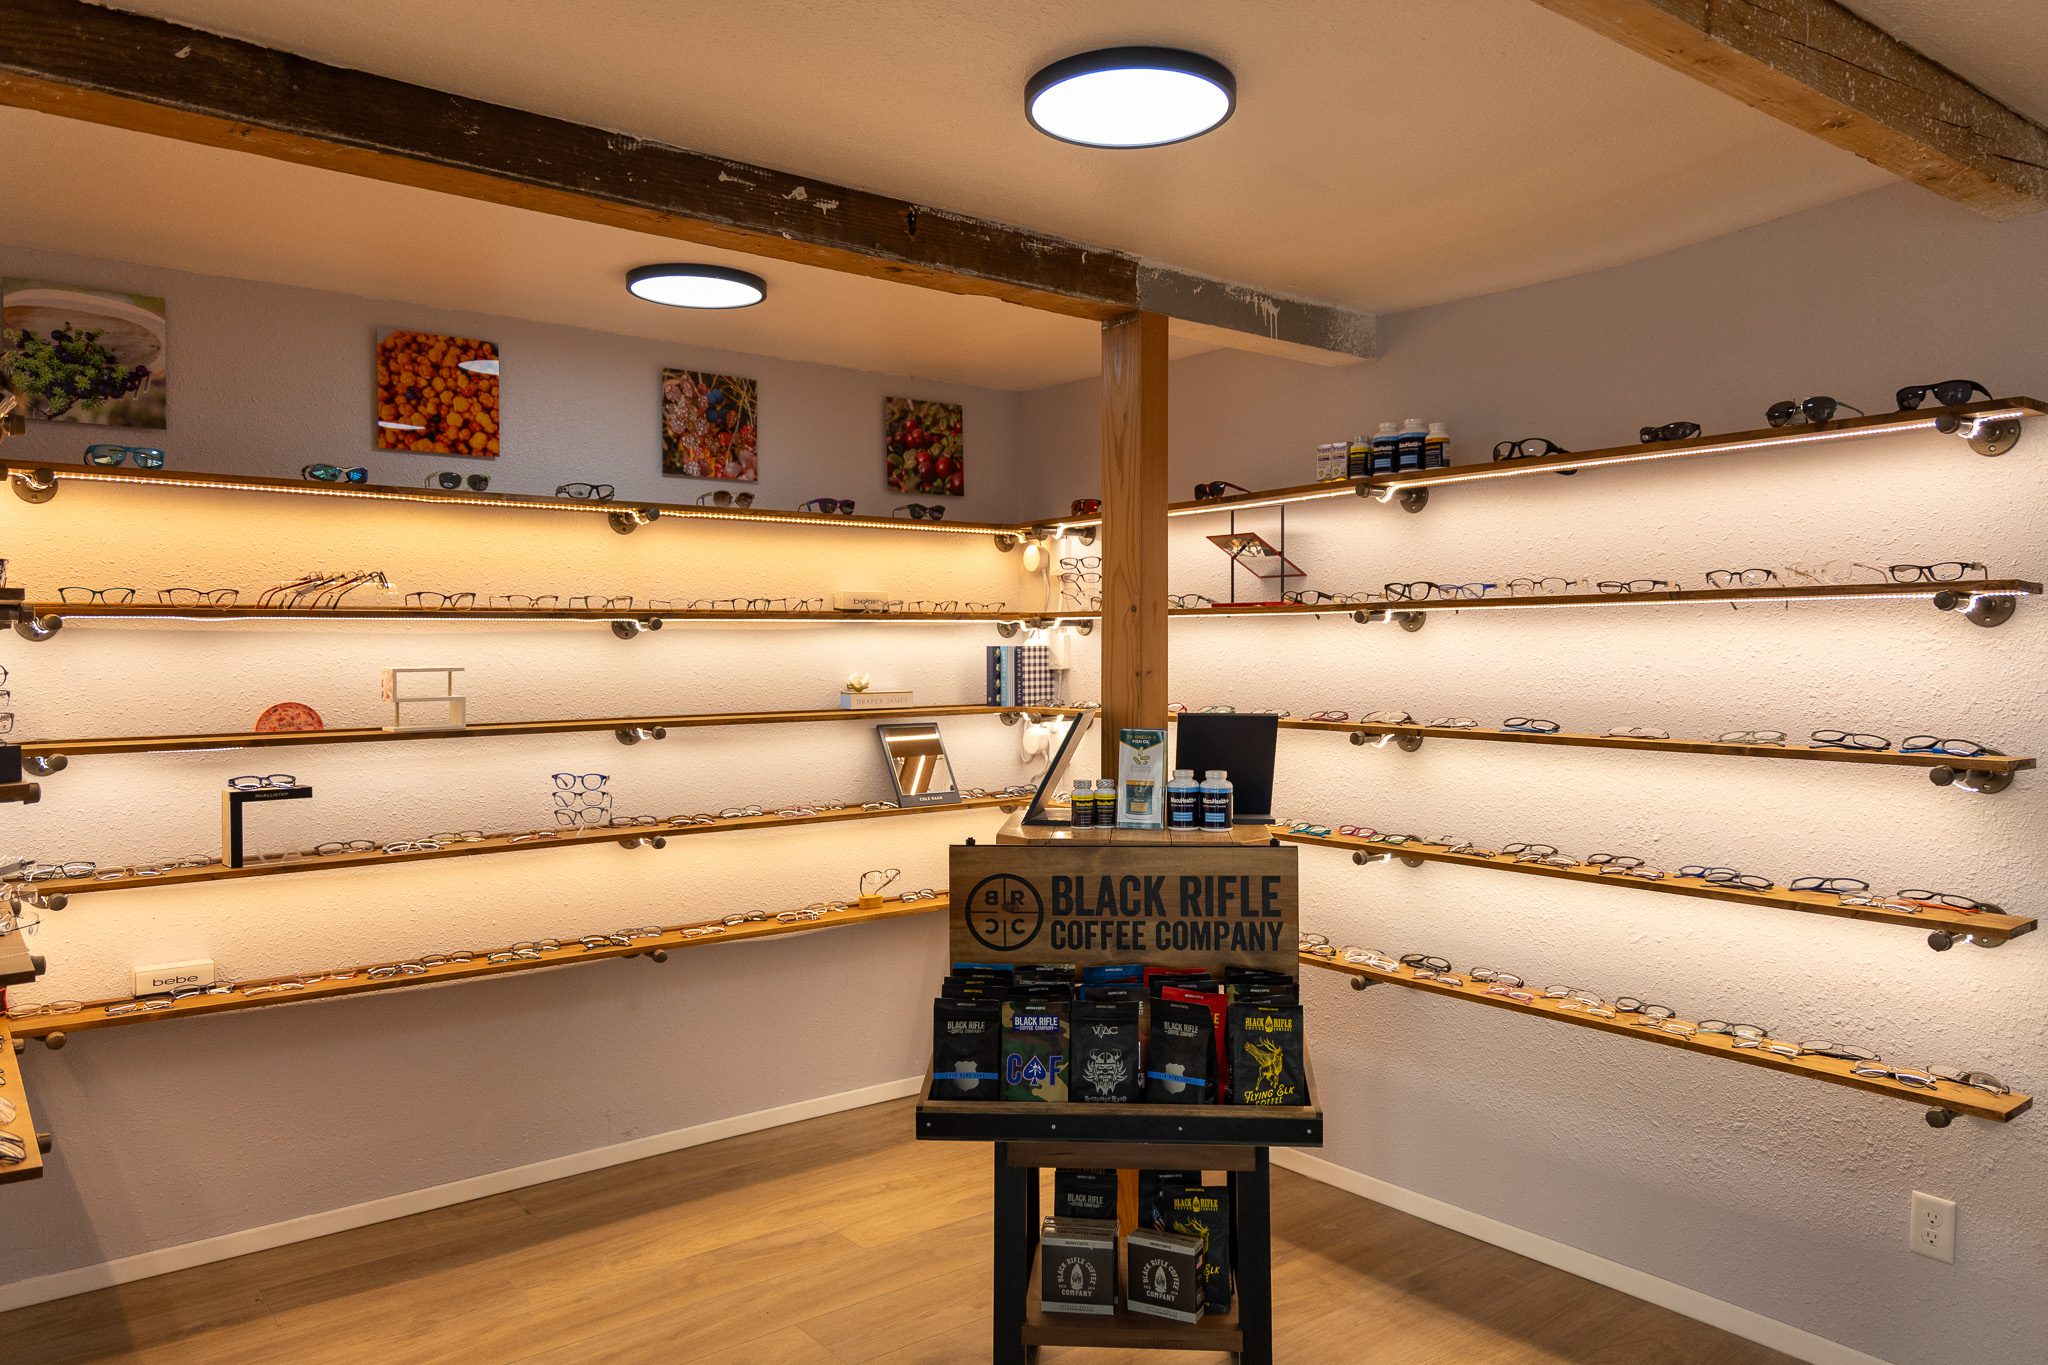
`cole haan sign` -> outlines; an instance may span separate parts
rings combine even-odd
[[[1296,970],[1298,912],[1297,850],[1294,846],[1086,845],[1061,843],[1047,846],[993,845],[955,846],[951,851],[949,884],[956,894],[951,923],[951,960],[961,962],[1258,966],[1289,972]]]

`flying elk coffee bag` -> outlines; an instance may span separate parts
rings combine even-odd
[[[1141,1053],[1139,1006],[1136,1001],[1089,1001],[1078,1003],[1071,1010],[1070,1066],[1069,1085],[1070,1097],[1078,1102],[1120,1104],[1137,1103],[1143,1096],[1145,1078],[1140,1065]]]

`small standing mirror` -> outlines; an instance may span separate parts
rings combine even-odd
[[[937,723],[877,725],[876,732],[894,788],[897,804],[903,807],[958,803],[960,796]]]

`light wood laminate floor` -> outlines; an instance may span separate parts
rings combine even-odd
[[[914,1365],[987,1360],[991,1170],[987,1144],[916,1143],[907,1100],[801,1123],[0,1316],[0,1358],[10,1365],[142,1360],[154,1365],[561,1362],[733,1365]],[[1761,1365],[1791,1358],[1415,1218],[1276,1169],[1273,1189],[1277,1359],[1295,1365],[1372,1361],[1398,1365]],[[1044,1365],[1105,1365],[1124,1360],[1213,1365],[1227,1357],[1046,1349]]]

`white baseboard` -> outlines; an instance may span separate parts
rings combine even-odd
[[[544,1183],[595,1170],[916,1094],[923,1088],[920,1075],[649,1136],[272,1224],[0,1286],[0,1312],[131,1282]]]
[[[1299,1150],[1273,1148],[1274,1165],[1486,1242],[1702,1322],[1815,1365],[1889,1365],[1880,1358],[1626,1265],[1361,1173]]]

